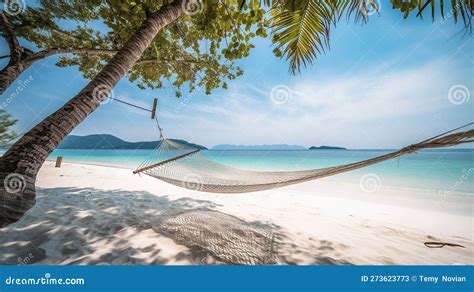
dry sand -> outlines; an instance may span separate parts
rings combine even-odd
[[[37,203],[20,221],[0,230],[0,264],[146,264],[248,264],[357,265],[403,265],[474,264],[473,219],[473,195],[459,193],[440,196],[435,191],[382,188],[375,193],[365,193],[357,184],[345,184],[334,177],[268,191],[242,194],[215,194],[192,191],[175,187],[150,177],[135,175],[128,169],[66,163],[60,168],[54,168],[52,162],[47,162],[41,170],[37,182]],[[459,244],[466,247],[427,248],[423,243],[428,241],[439,241]]]

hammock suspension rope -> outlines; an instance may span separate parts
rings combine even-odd
[[[317,169],[290,171],[257,171],[234,168],[214,161],[201,154],[199,149],[183,142],[164,138],[157,118],[157,125],[160,132],[160,143],[145,161],[141,163],[133,173],[138,174],[143,173],[171,184],[193,190],[218,193],[241,193],[266,190],[304,182],[354,170],[412,153],[423,149],[447,147],[474,142],[474,130],[458,131],[465,128],[471,127],[474,123],[470,123],[435,136],[418,143],[407,146],[398,151],[361,161],[342,165]]]

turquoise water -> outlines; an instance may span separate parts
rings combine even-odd
[[[450,150],[428,150],[406,156],[376,165],[328,178],[337,182],[359,183],[361,177],[365,174],[371,173],[377,175],[384,186],[446,190],[474,193],[474,150]],[[245,169],[260,170],[299,170],[332,166],[359,161],[391,152],[391,150],[361,150],[279,151],[211,151],[207,150],[200,153],[210,159],[227,165]],[[90,163],[131,168],[135,168],[150,155],[151,150],[55,150],[49,158],[54,159],[58,156],[63,156],[66,162]]]

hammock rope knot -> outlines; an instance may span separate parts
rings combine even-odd
[[[407,146],[401,149],[400,152],[408,154],[413,153],[418,151],[419,149],[416,144],[412,144],[412,145]]]

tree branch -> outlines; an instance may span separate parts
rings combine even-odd
[[[135,63],[135,65],[141,65],[159,63],[166,63],[185,64],[200,64],[207,63],[207,61],[195,60],[187,60],[183,59],[179,60],[161,60],[154,58],[152,59],[146,59],[140,60]]]
[[[33,62],[53,55],[60,54],[88,54],[93,55],[102,54],[115,55],[118,51],[113,49],[108,49],[70,48],[52,48],[50,49],[46,49],[33,54],[29,57],[24,60],[26,62]],[[208,63],[207,61],[203,61],[195,59],[161,60],[154,58],[148,59],[143,59],[136,62],[135,65],[140,65],[160,63],[190,64],[199,64]]]
[[[31,62],[32,62],[57,54],[66,54],[70,53],[75,54],[73,53],[82,54],[104,54],[115,55],[117,52],[117,50],[107,49],[102,49],[76,48],[53,48],[49,49],[46,49],[33,54],[28,58],[24,61]]]
[[[3,11],[0,11],[0,26],[4,37],[8,44],[12,58],[16,58],[21,59],[22,48],[17,39],[15,35],[12,27],[7,17]]]

